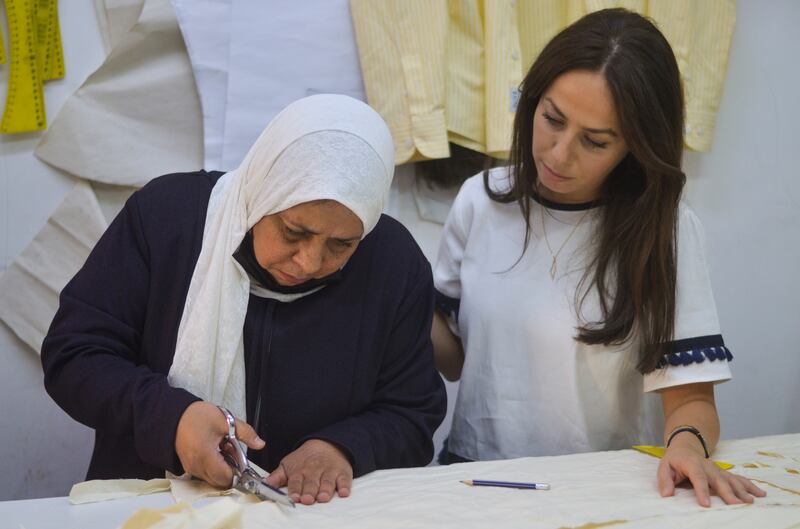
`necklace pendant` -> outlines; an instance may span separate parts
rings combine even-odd
[[[552,263],[549,272],[551,279],[555,280],[555,278],[557,270],[557,261],[555,255],[552,259]]]

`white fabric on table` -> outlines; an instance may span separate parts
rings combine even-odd
[[[795,529],[800,519],[800,476],[786,471],[800,466],[800,434],[721,442],[714,457],[736,464],[733,471],[747,475],[745,465],[754,461],[769,460],[772,466],[762,469],[760,486],[768,492],[766,498],[757,498],[753,505],[726,505],[716,496],[712,496],[710,508],[700,507],[692,489],[679,487],[672,498],[661,498],[656,483],[658,459],[632,450],[461,464],[439,467],[377,471],[355,480],[350,498],[335,498],[330,503],[289,509],[266,503],[243,506],[242,526],[250,529],[278,527],[289,529],[328,527],[346,527],[353,529],[428,527],[462,529],[484,529],[488,527],[554,529],[599,527],[616,521],[621,529],[656,529],[721,527],[740,529]],[[551,484],[551,490],[525,490],[467,486],[459,481],[468,479],[493,479],[507,481],[543,481]],[[766,451],[781,457],[760,455]]]

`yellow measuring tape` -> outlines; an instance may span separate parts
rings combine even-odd
[[[42,83],[47,80],[63,78],[64,74],[63,54],[58,19],[57,0],[5,0],[6,13],[9,32],[9,61],[10,66],[6,102],[3,117],[0,123],[0,133],[8,134],[43,130],[46,126],[46,118]]]
[[[4,64],[6,62],[5,59],[5,54],[4,41],[2,29],[0,29],[0,64]]]
[[[37,0],[36,13],[37,57],[38,57],[43,81],[64,78],[64,67],[62,46],[60,34],[60,27],[58,19],[58,9],[57,0]],[[29,4],[33,0],[28,0]]]

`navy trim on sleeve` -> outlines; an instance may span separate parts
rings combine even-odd
[[[669,348],[673,351],[664,355],[659,361],[657,368],[663,368],[669,365],[674,366],[685,366],[695,363],[701,363],[707,360],[710,362],[719,361],[732,362],[733,356],[729,349],[725,346],[721,335],[709,335],[674,341],[669,344]]]
[[[454,322],[458,322],[458,318],[460,306],[460,299],[447,296],[437,289],[435,292],[435,308],[443,313],[443,314]]]

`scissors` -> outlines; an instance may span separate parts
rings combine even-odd
[[[269,500],[295,508],[295,503],[282,491],[266,483],[266,479],[251,467],[241,443],[235,436],[235,421],[233,415],[226,408],[218,406],[224,415],[228,424],[228,433],[220,443],[220,452],[233,471],[233,480],[232,487],[247,493],[251,493],[263,500]]]

